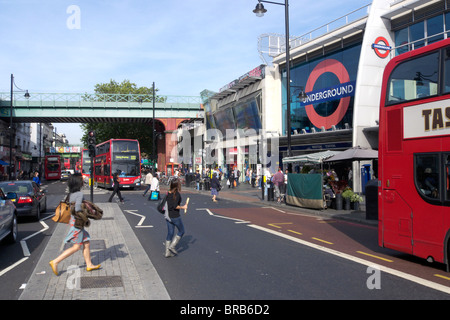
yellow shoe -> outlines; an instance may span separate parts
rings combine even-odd
[[[91,271],[99,269],[101,266],[100,264],[95,266],[89,268],[88,266],[86,269],[86,271]]]
[[[52,270],[54,273],[54,274],[58,276],[58,273],[57,268],[54,264],[53,260],[49,262],[50,266],[51,266]]]

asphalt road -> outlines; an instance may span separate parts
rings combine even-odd
[[[167,230],[163,216],[156,211],[156,202],[148,201],[139,190],[122,192],[125,202],[121,207],[127,219],[163,281],[172,299],[189,300],[270,300],[325,299],[365,299],[370,300],[385,299],[449,299],[450,295],[439,288],[448,288],[450,279],[436,278],[436,274],[449,277],[439,265],[427,265],[406,255],[379,248],[376,241],[376,228],[363,225],[291,212],[285,207],[264,207],[260,205],[222,199],[214,204],[208,195],[187,189],[182,189],[183,199],[190,198],[188,213],[182,216],[186,231],[178,247],[177,257],[165,258],[163,245]],[[54,224],[50,219],[39,222],[26,220],[19,223],[19,241],[34,235],[25,241],[30,254],[26,258],[20,242],[13,245],[0,244],[0,273],[21,260],[19,264],[0,276],[0,299],[17,299],[21,292],[20,286],[27,281],[52,232]],[[48,184],[49,209],[44,218],[48,217],[65,194],[65,185],[59,182]],[[106,202],[111,191],[105,190],[95,190],[94,202]],[[429,286],[430,281],[439,287]],[[391,269],[400,272],[394,274]]]

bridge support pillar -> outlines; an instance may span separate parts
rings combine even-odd
[[[178,142],[175,135],[176,135],[177,129],[180,124],[187,119],[171,118],[166,119],[157,119],[164,124],[165,128],[163,141],[157,142],[158,158],[157,162],[159,171],[166,171],[166,164],[171,162],[178,163],[178,157],[177,144]]]

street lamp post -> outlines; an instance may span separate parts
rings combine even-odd
[[[156,171],[156,167],[157,157],[155,153],[156,153],[156,147],[155,143],[156,143],[155,124],[155,82],[153,82],[152,87],[152,95],[153,93],[152,102],[153,111],[152,130],[152,149],[153,169],[154,174]]]
[[[24,97],[28,99],[30,95],[27,90],[23,90],[16,86],[14,82],[14,76],[12,73],[11,75],[10,104],[10,116],[9,129],[10,133],[9,138],[9,178],[7,179],[11,180],[12,178],[12,156],[13,134],[13,104],[14,90],[14,86],[21,92],[25,92]]]
[[[257,0],[259,1],[256,7],[253,11],[258,17],[262,17],[267,10],[266,10],[261,2],[285,6],[285,25],[286,59],[286,82],[287,104],[286,118],[287,134],[287,157],[292,156],[291,145],[291,121],[290,114],[291,109],[290,102],[291,104],[290,87],[290,68],[289,64],[290,60],[290,54],[289,31],[289,5],[287,0],[283,3],[261,0]]]

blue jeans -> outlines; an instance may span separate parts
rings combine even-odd
[[[177,235],[181,237],[183,236],[185,232],[183,223],[181,217],[177,217],[179,218],[171,218],[171,221],[166,220],[168,231],[166,239],[167,241],[171,241],[173,239],[174,235],[175,227],[177,227],[178,231]]]
[[[145,196],[147,192],[148,192],[151,187],[151,184],[147,185],[146,189],[143,194],[143,196]]]

